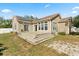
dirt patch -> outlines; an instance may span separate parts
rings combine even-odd
[[[79,56],[79,45],[78,44],[74,44],[62,41],[53,41],[53,42],[47,45],[49,47],[53,49],[54,49],[60,53],[62,53],[62,52],[68,55],[73,56]],[[79,42],[73,42],[75,43],[79,43]]]

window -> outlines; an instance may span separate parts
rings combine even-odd
[[[53,27],[53,30],[56,30],[56,27]]]
[[[37,31],[37,25],[35,25],[35,31]]]
[[[28,25],[24,25],[24,31],[28,31]]]
[[[40,22],[39,25],[38,24],[39,27],[39,31],[40,29]]]
[[[43,30],[43,23],[41,23],[41,30]]]
[[[53,22],[52,23],[52,29],[55,33],[57,30],[57,23]]]
[[[48,26],[46,21],[45,24],[45,30],[48,30]]]

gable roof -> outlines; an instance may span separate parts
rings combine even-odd
[[[72,17],[66,17],[68,18],[64,18],[58,23],[70,22],[72,22]]]
[[[46,21],[53,20],[57,17],[59,16],[61,18],[59,14],[55,14],[41,18],[38,20],[33,19],[31,20],[23,20],[23,17],[19,16],[13,16],[16,17],[18,22],[21,23],[25,22],[28,23],[34,23]]]
[[[48,16],[47,16],[39,19],[44,20],[51,20],[59,16],[61,19],[60,14],[55,14]]]

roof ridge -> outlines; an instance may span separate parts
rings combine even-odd
[[[39,19],[42,19],[49,17],[50,17],[54,16],[52,17],[60,15],[59,13],[56,13],[48,16],[46,16]]]

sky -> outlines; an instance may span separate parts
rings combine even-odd
[[[0,3],[0,16],[5,18],[8,19],[13,17],[11,16],[17,16],[15,15],[22,16],[27,15],[31,16],[31,15],[35,17],[41,18],[45,16],[51,15],[57,13],[58,13],[62,16],[60,17],[67,17],[79,15],[79,3]]]

